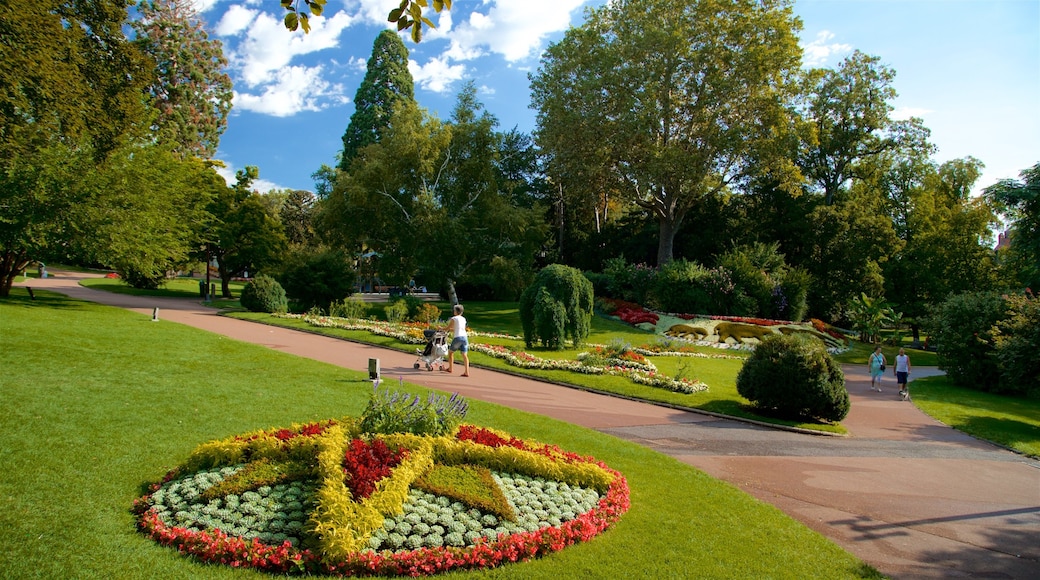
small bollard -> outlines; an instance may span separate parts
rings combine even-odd
[[[368,361],[368,367],[370,379],[374,380],[378,380],[380,377],[380,362],[378,358],[370,358]]]
[[[153,308],[153,316],[152,321],[154,322],[159,321],[159,317],[158,316],[159,311],[158,307],[154,307],[156,308]]]

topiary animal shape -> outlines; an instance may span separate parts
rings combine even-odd
[[[707,330],[701,327],[682,324],[676,324],[663,333],[668,336],[686,339],[699,340],[706,338],[709,334]]]
[[[776,333],[772,328],[749,324],[732,322],[720,322],[715,327],[715,331],[719,336],[719,342],[726,342],[727,338],[732,338],[738,342],[744,342],[745,339],[756,339],[761,340],[765,337]]]

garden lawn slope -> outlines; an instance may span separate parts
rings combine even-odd
[[[147,316],[39,292],[34,302],[18,287],[0,305],[0,491],[0,576],[13,578],[271,578],[261,573],[199,564],[136,533],[131,504],[143,491],[142,485],[183,461],[198,443],[256,429],[361,413],[372,387],[364,375],[170,323],[152,323]],[[484,424],[600,459],[625,474],[631,489],[631,509],[614,528],[588,544],[578,545],[538,561],[479,572],[447,574],[445,578],[808,578],[873,577],[876,572],[822,537],[773,508],[672,459],[615,438],[539,416],[473,401],[467,422]]]

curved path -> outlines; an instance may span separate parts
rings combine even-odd
[[[581,391],[474,367],[470,377],[413,369],[414,355],[223,317],[193,300],[126,296],[91,290],[77,284],[84,275],[58,272],[56,277],[32,281],[27,285],[53,290],[76,298],[135,310],[150,317],[159,307],[159,321],[181,323],[290,353],[365,372],[370,358],[379,358],[384,378],[394,378],[580,424],[652,448],[694,466],[779,508],[893,578],[1040,578],[1040,463],[948,428],[896,397],[890,376],[884,393],[871,392],[863,368],[845,367],[853,407],[845,423],[851,434],[850,438],[823,437],[783,431]]]

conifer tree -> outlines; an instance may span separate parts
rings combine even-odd
[[[344,147],[338,167],[345,172],[361,148],[379,141],[381,132],[388,126],[395,102],[403,100],[414,101],[414,87],[412,77],[407,67],[408,52],[397,33],[385,29],[376,38],[365,76],[354,97],[355,111],[343,136]]]

